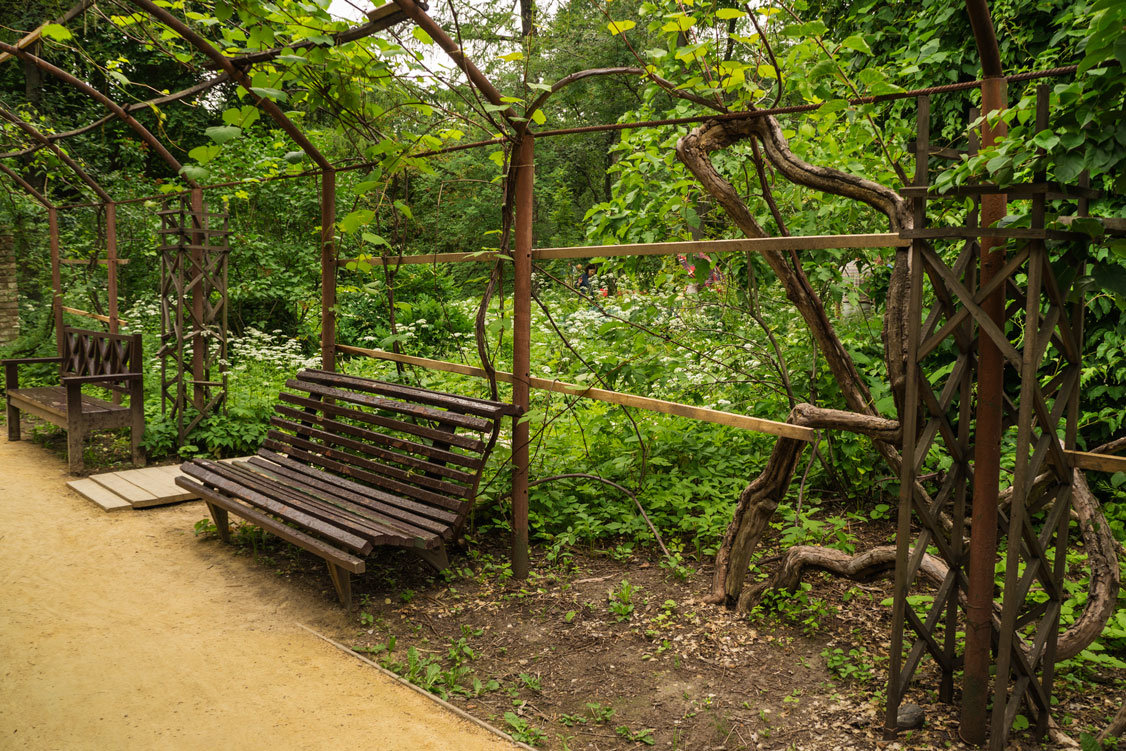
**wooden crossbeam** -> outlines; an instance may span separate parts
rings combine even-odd
[[[60,306],[63,312],[78,316],[94,319],[108,324],[111,323],[111,317],[65,306]],[[122,325],[129,326],[128,322],[118,317],[115,320]]]
[[[91,261],[87,259],[69,258],[60,259],[60,263],[66,265],[88,265]],[[131,259],[118,258],[113,260],[114,262],[121,265],[128,264]],[[97,259],[95,262],[102,265],[108,265],[109,261],[108,259]]]
[[[855,249],[907,247],[911,242],[896,233],[871,233],[873,234],[822,235],[653,243],[545,248],[532,249],[532,260],[547,260],[703,253],[790,251],[830,249]],[[505,256],[490,252],[440,253],[400,256],[376,256],[338,259],[337,265],[342,267],[358,263],[395,265],[400,264],[427,264],[473,262],[492,262]]]
[[[815,430],[802,426],[657,399],[534,377],[529,377],[530,388],[575,396],[723,425],[805,441],[814,441],[817,434]],[[486,370],[467,365],[377,350],[337,344],[336,349],[347,354],[355,354],[437,370],[482,378],[487,378]],[[512,384],[515,378],[510,372],[496,371],[496,380]]]

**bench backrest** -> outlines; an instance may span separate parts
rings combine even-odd
[[[463,525],[476,494],[484,465],[496,441],[502,417],[513,412],[509,404],[442,393],[404,385],[316,370],[303,370],[285,384],[290,391],[282,392],[260,455],[268,459],[275,454],[343,476],[351,480],[402,499],[426,516],[428,510],[455,513],[454,529]]]
[[[63,327],[61,376],[115,375],[142,371],[142,343],[141,334],[124,335],[67,327]],[[128,393],[126,384],[105,383],[100,385],[111,390]]]

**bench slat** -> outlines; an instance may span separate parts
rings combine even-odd
[[[471,488],[442,480],[425,474],[433,469],[441,469],[440,465],[421,462],[421,471],[409,471],[366,459],[360,466],[398,481],[415,484],[445,494],[461,498],[467,498]],[[391,452],[381,452],[366,443],[273,416],[270,421],[273,426],[296,432],[301,439],[309,440],[316,437],[323,444],[336,446],[362,452],[369,455],[396,461],[402,456]],[[384,455],[390,453],[390,458]]]
[[[371,497],[369,488],[323,471],[312,469],[304,464],[263,449],[248,462],[259,469],[281,475],[302,484],[347,500],[360,506],[422,530],[420,537],[431,533],[446,535],[457,518],[456,514],[444,511],[432,511],[427,517]]]
[[[435,521],[398,512],[408,518],[397,518],[374,509],[377,502],[354,502],[347,492],[322,483],[317,483],[314,479],[280,466],[251,458],[247,461],[231,463],[235,467],[275,481],[307,496],[334,507],[340,512],[354,515],[396,531],[401,536],[412,541],[422,541],[428,543],[449,526]]]
[[[333,460],[348,468],[337,471],[370,484],[376,488],[444,508],[458,509],[466,499],[439,493],[392,479],[381,471],[382,465],[348,452],[306,440],[300,437],[274,430],[269,430],[264,445],[275,444],[271,448],[284,451],[288,453],[289,449],[279,447],[288,446],[318,455],[322,458]],[[360,472],[365,473],[362,477],[355,473]]]
[[[336,420],[324,415],[296,409],[279,403],[275,408],[276,412],[301,422],[301,430],[305,429],[306,424],[316,425],[330,433],[343,433],[362,439],[367,447],[366,452],[403,465],[419,469],[425,472],[440,475],[465,484],[472,484],[476,475],[445,465],[460,455],[427,446],[389,437],[384,434],[362,428]],[[401,453],[378,447],[376,443],[394,446],[413,453]],[[430,460],[418,457],[413,454],[419,453],[432,458]],[[415,450],[416,448],[428,450],[424,452]]]
[[[511,412],[511,405],[501,402],[434,391],[417,387],[331,372],[317,369],[311,369],[298,372],[298,378],[306,380],[380,394],[412,403],[421,403],[441,407],[456,412],[475,415],[492,420]]]
[[[287,387],[363,405],[373,408],[405,415],[418,419],[431,421],[482,433],[491,431],[494,422],[481,418],[433,408],[323,385],[308,381],[291,379],[286,382]]]
[[[250,489],[224,477],[214,470],[213,462],[203,460],[183,465],[182,470],[188,475],[209,486],[220,490],[229,495],[243,500],[286,521],[293,522],[361,555],[367,555],[373,547],[372,543],[351,532],[314,517],[277,500],[266,496],[256,490]]]
[[[332,562],[356,574],[363,573],[366,567],[364,560],[333,547],[321,540],[284,524],[244,504],[213,489],[181,475],[175,479],[178,485],[199,495],[207,501],[239,516],[257,526],[328,561]]]
[[[309,493],[303,489],[264,474],[247,470],[243,464],[223,463],[221,473],[242,485],[256,489],[326,522],[347,530],[367,539],[374,545],[383,545],[413,537],[410,533],[388,524],[380,524],[364,515],[356,514]]]
[[[409,434],[465,449],[480,454],[487,445],[479,439],[469,435],[454,434],[425,425],[404,422],[390,418],[332,404],[327,404],[320,400],[284,393],[279,394],[280,401],[303,406],[337,416],[345,417],[392,430]],[[452,454],[452,460],[475,469],[479,464],[474,457]],[[408,443],[412,450],[421,444]],[[419,449],[416,453],[427,453]]]
[[[326,456],[290,446],[268,438],[264,443],[264,448],[277,452],[300,463],[319,466],[335,474],[365,483],[372,483],[377,486],[358,484],[364,493],[370,497],[400,508],[437,519],[436,513],[450,514],[456,520],[456,512],[462,504],[452,499],[441,498],[442,503],[430,505],[383,490],[378,487],[380,476],[335,460]]]

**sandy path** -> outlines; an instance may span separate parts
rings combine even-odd
[[[325,625],[343,617],[329,601],[295,591],[226,549],[194,539],[190,527],[206,514],[201,504],[107,514],[66,488],[64,464],[34,444],[0,442],[0,704],[0,748],[39,749],[412,749],[498,750],[514,747],[344,655],[295,624]]]

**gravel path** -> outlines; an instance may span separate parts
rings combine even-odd
[[[107,514],[65,487],[65,465],[36,444],[0,441],[0,724],[0,749],[343,749],[491,751],[515,747],[447,711],[333,648],[296,624],[303,623],[324,630],[345,625],[333,598],[297,592],[217,543],[199,541],[192,535],[192,524],[207,514],[201,503]]]

